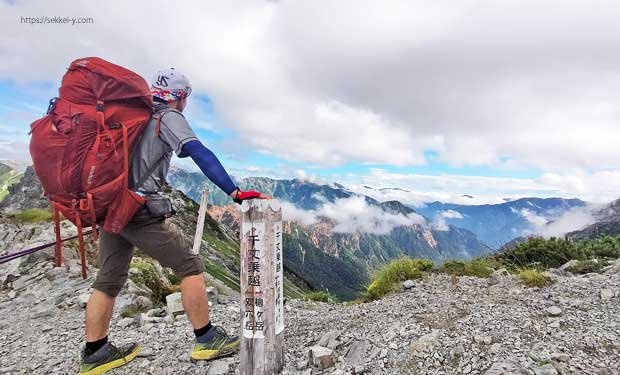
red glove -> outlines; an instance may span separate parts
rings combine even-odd
[[[258,198],[262,198],[262,194],[259,192],[252,190],[247,191],[243,191],[238,188],[237,187],[237,192],[234,199],[233,200],[235,203],[242,204],[242,201],[248,199]]]

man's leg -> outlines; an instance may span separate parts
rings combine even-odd
[[[156,260],[163,266],[172,268],[181,281],[182,303],[196,335],[196,342],[191,353],[191,359],[196,360],[208,360],[234,353],[239,348],[239,339],[235,336],[228,336],[221,327],[212,326],[209,320],[209,308],[203,273],[204,267],[200,257],[191,253],[191,243],[172,225],[165,221],[145,224],[139,227],[135,227],[123,234],[124,238],[131,242],[137,247]]]
[[[86,317],[85,321],[86,331],[86,342],[94,342],[105,338],[108,334],[109,325],[111,318],[115,300],[115,298],[95,289],[89,299],[86,308]]]
[[[99,242],[99,252],[98,256],[99,266],[99,271],[96,279],[93,285],[94,290],[89,299],[86,309],[86,339],[87,343],[102,339],[107,335],[114,305],[115,299],[127,280],[129,267],[133,253],[133,245],[127,241],[120,235],[108,233],[102,230]]]
[[[108,341],[108,331],[114,305],[115,299],[127,280],[129,266],[132,256],[133,246],[119,235],[111,234],[102,230],[99,242],[99,271],[93,286],[94,291],[91,295],[87,304],[85,321],[86,329],[86,344],[82,354],[82,361],[80,369],[80,375],[89,375],[102,374],[112,369],[123,365],[135,358],[140,350],[139,344],[133,344],[117,347]]]
[[[204,276],[201,274],[187,276],[182,279],[181,284],[182,301],[184,309],[194,329],[199,329],[206,326],[209,322],[209,314],[208,297],[206,292]]]

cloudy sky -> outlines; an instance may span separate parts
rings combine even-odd
[[[390,195],[412,203],[433,200],[479,203],[523,196],[564,196],[604,203],[620,196],[620,4],[616,1],[483,1],[479,0],[435,1],[165,1],[17,1],[0,2],[0,144],[0,159],[27,160],[28,125],[45,111],[49,98],[55,95],[64,70],[74,58],[96,55],[134,70],[150,80],[157,69],[172,66],[188,74],[194,89],[186,116],[205,144],[216,153],[230,173],[239,176],[303,177],[320,182],[338,181],[355,189],[398,187],[406,190],[390,191]],[[56,17],[92,17],[89,24],[27,24],[22,17]]]

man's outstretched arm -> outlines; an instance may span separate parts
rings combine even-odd
[[[261,198],[272,198],[255,191],[241,191],[234,183],[214,153],[207,148],[198,140],[192,140],[182,146],[182,151],[178,157],[185,157],[189,156],[199,167],[204,174],[215,184],[228,195],[232,197],[235,202],[240,204],[244,199]]]

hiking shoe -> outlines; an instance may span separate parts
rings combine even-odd
[[[122,366],[135,358],[140,351],[140,346],[134,343],[118,348],[109,342],[94,353],[86,354],[86,349],[84,348],[82,355],[82,362],[79,375],[98,375],[103,374],[112,369]]]
[[[224,329],[218,326],[213,326],[210,330],[203,335],[196,338],[196,340],[190,356],[193,361],[198,360],[209,360],[229,355],[234,353],[238,350],[240,343],[239,336],[228,336]]]

